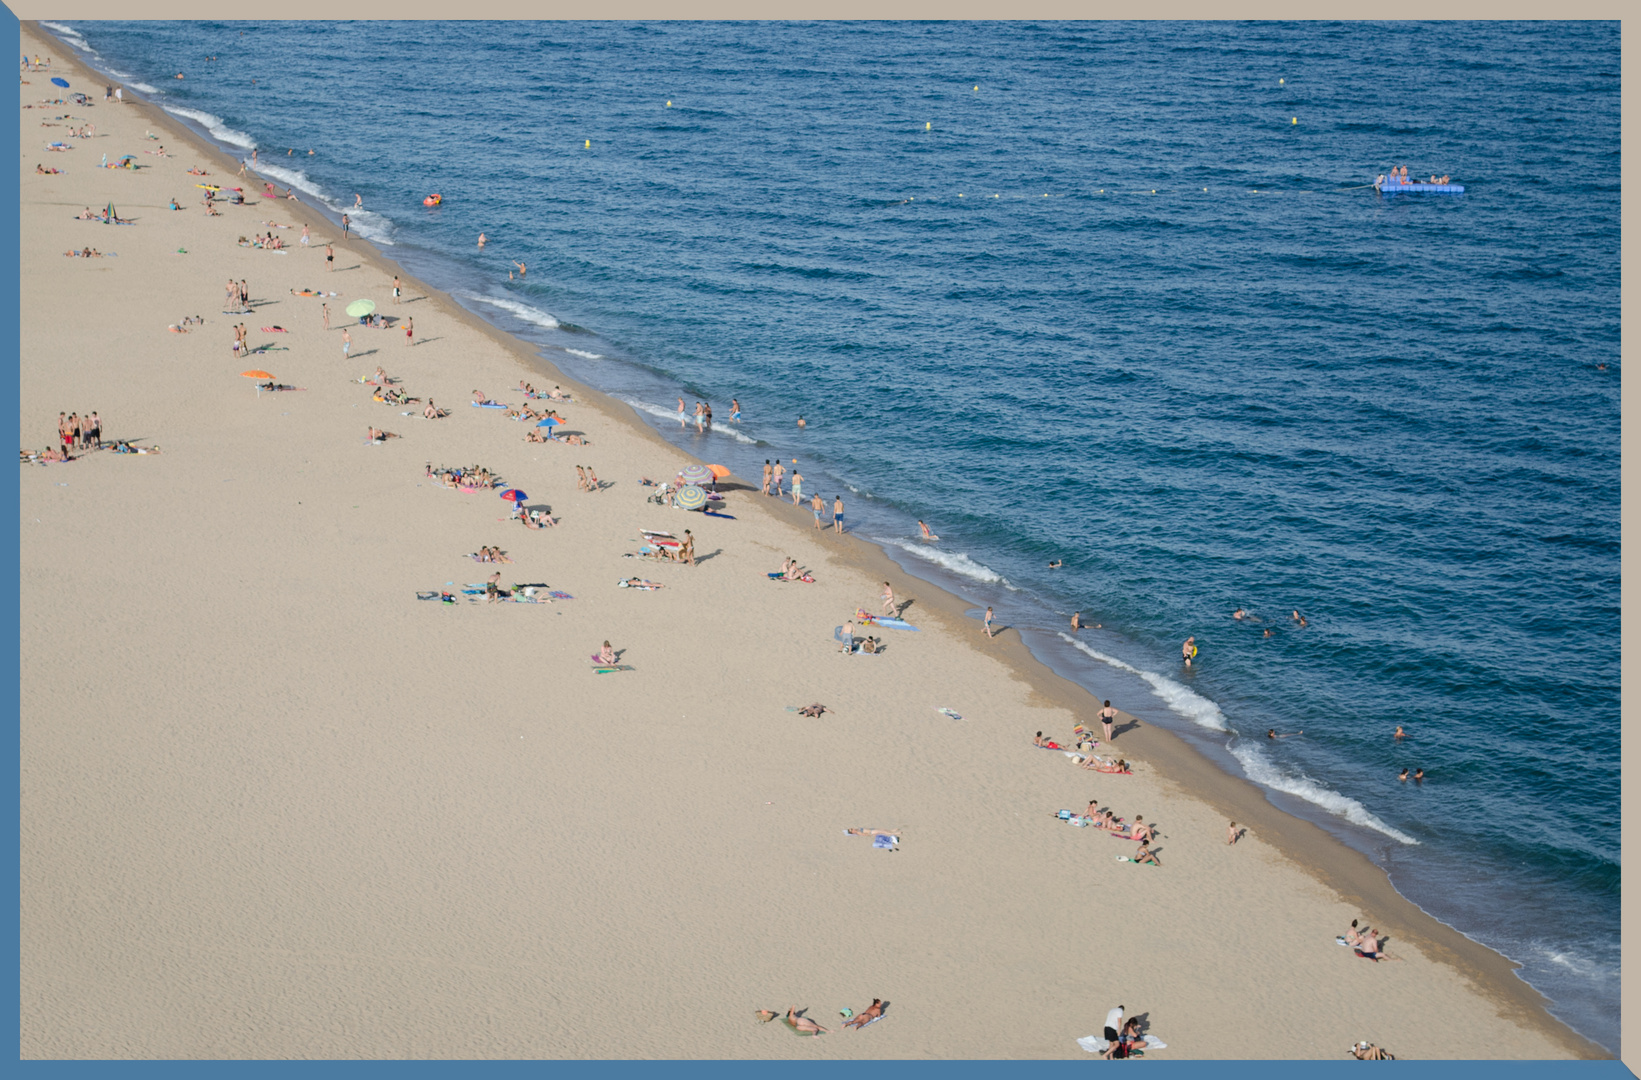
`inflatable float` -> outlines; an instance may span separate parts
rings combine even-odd
[[[424,206],[431,207],[436,207],[442,205],[442,195],[437,193],[433,193],[424,198],[423,202]]]

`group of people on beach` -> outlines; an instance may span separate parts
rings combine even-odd
[[[59,413],[58,432],[62,460],[67,460],[72,451],[79,449],[83,451],[102,448],[100,415],[94,411],[82,418],[78,413]]]

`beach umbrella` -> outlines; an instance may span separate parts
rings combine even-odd
[[[256,369],[242,372],[240,376],[261,379],[267,379],[271,380],[275,377],[267,371]]]
[[[63,88],[68,88],[70,85],[68,81],[60,77],[54,77],[49,81],[53,84]]]
[[[708,483],[713,480],[713,473],[703,465],[692,465],[685,467],[678,475],[685,485],[695,485]]]
[[[195,183],[196,188],[206,189],[213,191],[220,191],[221,187],[217,185]]]
[[[515,488],[508,488],[500,493],[500,497],[504,500],[519,503],[525,501],[528,496],[522,490]]]
[[[540,421],[535,425],[537,428],[544,427],[551,427],[560,425],[562,421],[555,417],[550,416]]]
[[[376,306],[373,300],[365,299],[359,299],[349,304],[345,309],[347,314],[354,317],[364,317],[374,312]]]
[[[706,492],[700,487],[693,484],[689,484],[681,488],[676,495],[675,502],[678,507],[687,510],[701,509],[707,502]]]
[[[709,464],[707,467],[711,472],[715,479],[721,479],[730,475],[731,470],[724,466],[716,464]]]

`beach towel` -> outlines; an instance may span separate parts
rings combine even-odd
[[[622,671],[630,671],[635,669],[629,665],[607,665],[593,668],[594,674],[604,674]]]
[[[963,720],[962,715],[948,708],[939,708],[934,711],[950,719],[955,720]]]
[[[1077,1044],[1088,1052],[1102,1054],[1110,1047],[1110,1042],[1104,1038],[1097,1036],[1086,1036],[1076,1040]],[[1143,1039],[1147,1050],[1156,1050],[1165,1049],[1167,1045],[1152,1035],[1145,1035]]]
[[[873,838],[873,847],[876,849],[892,849],[898,841],[898,837],[892,836],[878,835]]]
[[[556,600],[565,600],[574,599],[572,595],[563,591],[553,590],[548,593],[549,597]]]

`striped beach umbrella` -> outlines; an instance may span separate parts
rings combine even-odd
[[[687,510],[694,510],[699,509],[707,503],[707,493],[700,487],[694,484],[690,484],[681,488],[676,495],[675,502],[678,507]]]
[[[508,488],[500,493],[500,497],[504,500],[517,503],[525,501],[528,497],[522,490],[515,488]]]
[[[709,483],[714,479],[712,471],[704,466],[699,464],[686,466],[678,475],[685,485],[696,485]]]

